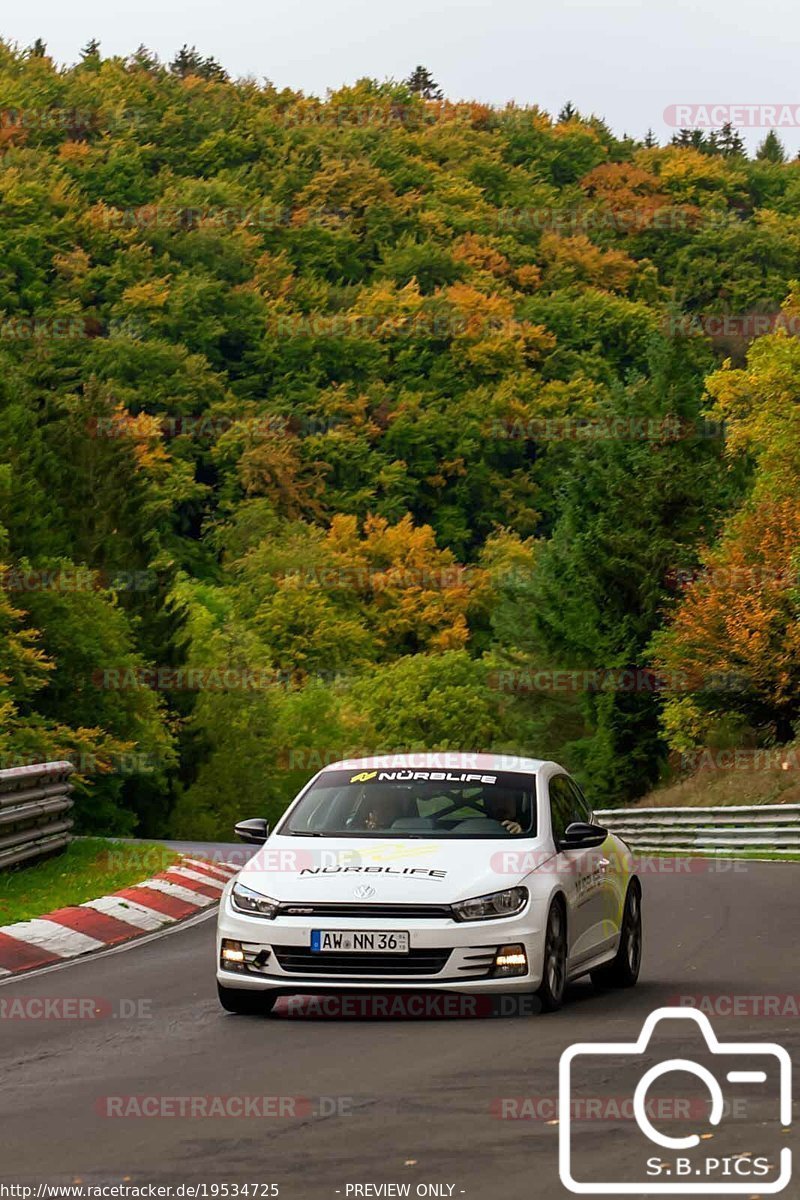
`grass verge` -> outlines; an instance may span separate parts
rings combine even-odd
[[[34,918],[63,907],[82,903],[137,883],[165,869],[177,861],[179,856],[173,851],[154,843],[133,844],[98,838],[83,838],[72,842],[64,853],[40,863],[0,872],[0,926]]]
[[[697,751],[698,768],[692,773],[666,783],[636,801],[633,807],[705,807],[800,804],[800,744],[796,743],[770,749],[747,751],[738,759],[735,751],[710,752]]]

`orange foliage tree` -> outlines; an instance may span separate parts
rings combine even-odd
[[[729,361],[707,379],[707,389],[715,403],[711,414],[727,424],[727,452],[733,458],[748,454],[756,461],[755,481],[749,501],[726,525],[720,542],[705,555],[702,571],[686,588],[668,627],[653,639],[657,660],[664,669],[685,675],[684,682],[667,677],[677,685],[664,710],[669,739],[678,750],[749,728],[749,735],[789,740],[800,710],[800,471],[796,451],[800,407],[797,402],[800,373],[800,345],[782,331],[752,343],[745,367],[734,368]],[[797,307],[797,296],[791,296],[784,307],[789,316]]]

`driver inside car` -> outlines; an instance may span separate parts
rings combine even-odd
[[[396,820],[409,816],[407,799],[391,788],[372,787],[367,790],[367,795],[352,825],[371,832],[389,831]]]
[[[518,804],[511,795],[500,795],[487,797],[484,803],[487,815],[497,821],[512,835],[522,834],[523,828],[519,820]]]

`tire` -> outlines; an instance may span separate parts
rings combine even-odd
[[[217,985],[220,1004],[229,1012],[242,1015],[267,1015],[273,1008],[277,999],[277,994],[270,992],[230,988],[219,983]]]
[[[591,972],[591,978],[594,985],[600,989],[633,987],[637,982],[641,965],[642,939],[641,889],[637,880],[631,880],[626,897],[619,946],[615,957],[610,963]]]
[[[550,1012],[559,1010],[563,1003],[567,971],[567,928],[565,907],[561,901],[554,899],[549,909],[545,934],[545,940],[542,982],[537,994],[544,1011]]]

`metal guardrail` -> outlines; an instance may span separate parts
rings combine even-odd
[[[60,761],[0,770],[0,868],[26,862],[64,849],[69,842],[72,823],[68,813],[72,806],[70,778],[74,770],[70,762]]]
[[[690,851],[710,853],[734,850],[745,851],[765,851],[800,854],[800,805],[764,805],[759,806],[644,808],[602,810],[595,813],[595,820],[620,836],[633,849],[639,851]]]

